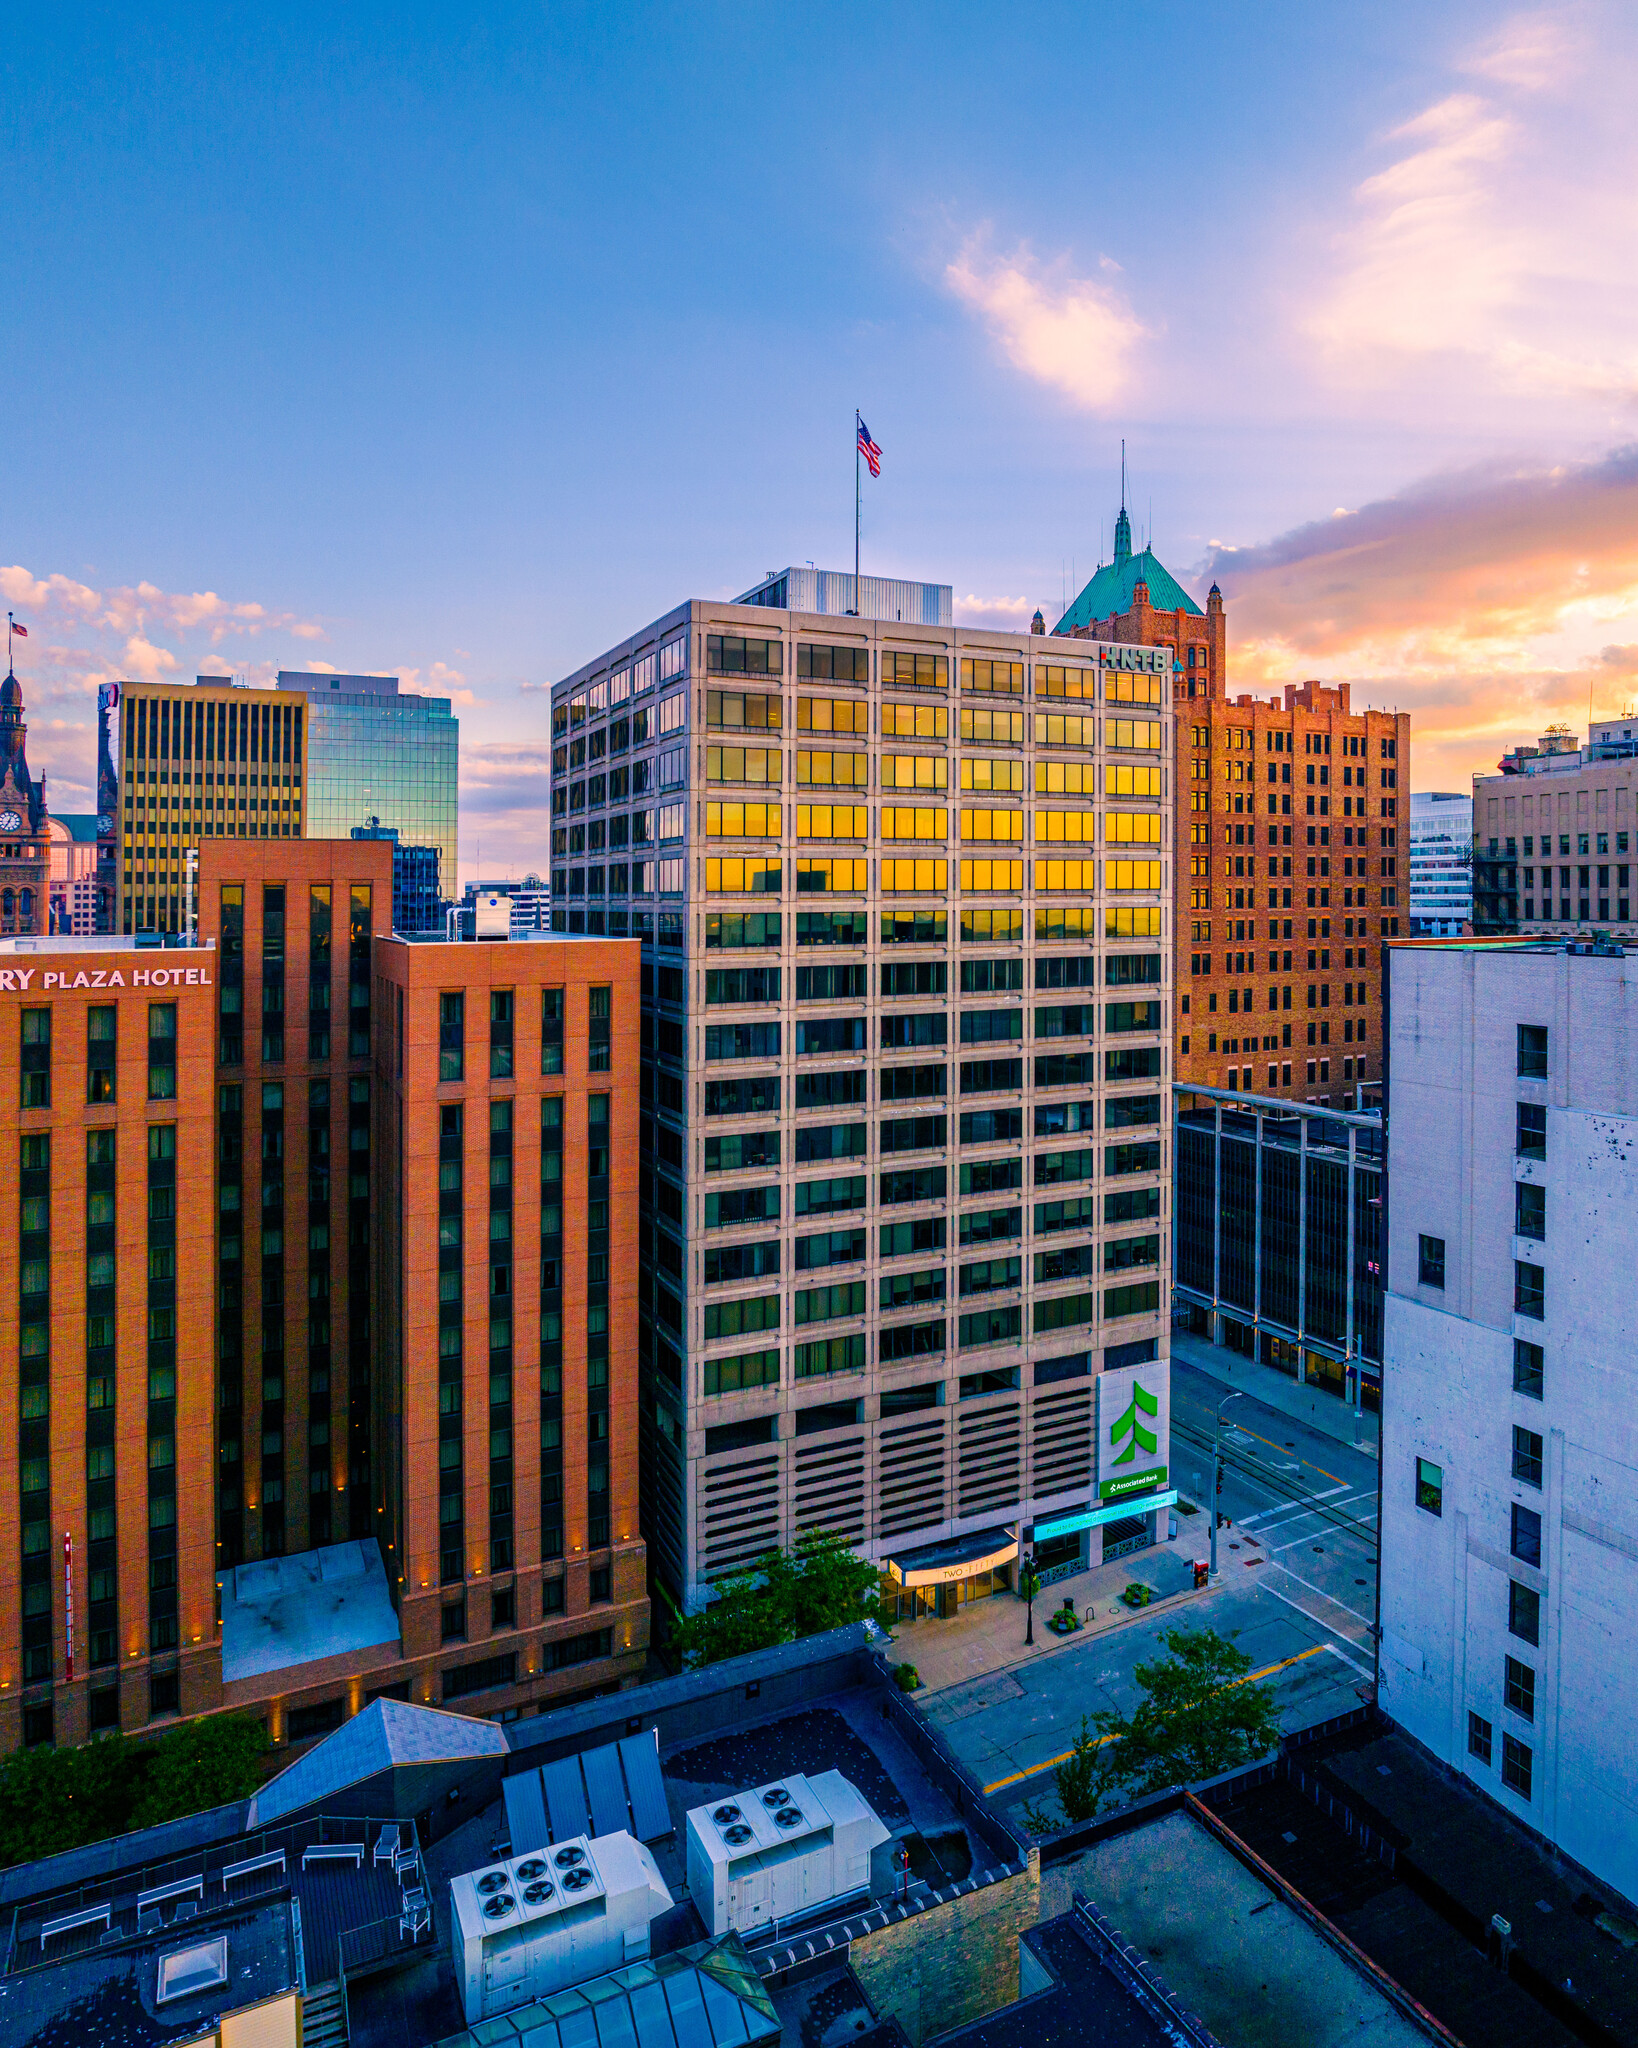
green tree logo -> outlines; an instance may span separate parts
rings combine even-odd
[[[1131,1401],[1125,1411],[1110,1425],[1110,1441],[1112,1445],[1119,1444],[1124,1436],[1129,1438],[1126,1449],[1111,1462],[1118,1465],[1133,1462],[1140,1448],[1145,1454],[1155,1454],[1158,1444],[1157,1434],[1144,1428],[1139,1412],[1152,1418],[1158,1414],[1158,1399],[1134,1380]]]

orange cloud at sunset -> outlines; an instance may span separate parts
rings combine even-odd
[[[1490,466],[1428,481],[1390,499],[1301,527],[1261,547],[1218,550],[1206,565],[1229,601],[1230,683],[1254,687],[1312,676],[1352,683],[1359,700],[1413,712],[1414,786],[1465,788],[1472,772],[1555,718],[1584,729],[1591,689],[1594,716],[1609,715],[1630,701],[1638,671],[1638,448],[1622,448],[1596,462],[1543,469]]]

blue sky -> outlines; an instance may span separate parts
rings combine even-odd
[[[886,452],[866,499],[866,564],[954,583],[960,618],[1018,624],[1093,567],[1115,510],[1119,436],[1128,437],[1133,517],[1180,576],[1229,593],[1232,676],[1250,688],[1313,673],[1414,711],[1417,786],[1451,786],[1549,716],[1618,708],[1638,667],[1638,152],[1630,133],[1635,33],[1630,11],[1592,1],[1549,9],[1243,6],[489,9],[476,26],[455,9],[35,11],[0,49],[0,126],[9,310],[0,338],[7,415],[0,587],[24,621],[33,754],[63,810],[87,804],[97,678],[305,666],[389,670],[456,694],[463,723],[463,867],[541,865],[544,684],[685,594],[728,595],[774,564],[849,557],[856,403]]]

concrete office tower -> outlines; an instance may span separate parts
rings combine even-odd
[[[278,688],[305,696],[309,714],[309,836],[343,838],[360,826],[396,830],[402,854],[425,860],[425,849],[434,849],[437,861],[437,894],[446,902],[457,897],[458,750],[459,722],[451,714],[451,699],[401,691],[399,677],[280,671]],[[407,910],[416,915],[416,891],[406,871],[397,885]],[[429,930],[442,922],[437,919],[405,929]]]
[[[696,1606],[713,1580],[811,1529],[833,1530],[884,1566],[907,1616],[1010,1584],[1022,1541],[1047,1565],[1152,1535],[1166,1501],[1170,751],[1171,657],[1158,651],[695,601],[625,639],[553,689],[553,912],[564,928],[628,932],[644,941],[643,1145],[639,1322],[645,1527],[655,1565],[676,1598]]]
[[[1411,796],[1409,830],[1408,880],[1411,936],[1460,937],[1473,917],[1472,846],[1472,798],[1465,793],[1423,792]]]
[[[1550,728],[1534,746],[1520,745],[1502,758],[1499,774],[1473,777],[1474,931],[1481,934],[1586,935],[1589,925],[1614,930],[1622,939],[1638,935],[1633,919],[1635,860],[1634,790],[1638,785],[1638,718],[1629,715],[1593,724],[1585,747],[1565,728]]]
[[[109,856],[103,867],[117,879],[116,930],[180,934],[187,928],[190,858],[208,838],[300,839],[305,833],[306,706],[296,694],[237,688],[225,678],[202,677],[191,687],[122,682],[99,689],[99,826]]]
[[[238,1706],[265,1714],[276,1743],[318,1735],[383,1691],[505,1713],[638,1674],[647,1638],[645,1571],[638,1529],[635,1352],[638,948],[587,941],[411,945],[375,928],[390,898],[390,848],[384,843],[211,841],[203,847],[199,944],[158,948],[130,937],[9,939],[0,953],[0,1239],[12,1313],[0,1321],[0,1495],[15,1505],[0,1534],[0,1749]]]
[[[1630,1658],[1638,1627],[1638,1459],[1632,1424],[1638,1409],[1638,1336],[1628,1279],[1638,1252],[1638,958],[1542,943],[1496,948],[1452,946],[1390,948],[1389,1289],[1385,1306],[1380,1705],[1437,1756],[1627,1899],[1638,1897],[1638,1799],[1631,1766]]]
[[[1114,561],[1100,568],[1054,630],[1170,651],[1176,709],[1175,1044],[1178,1080],[1344,1108],[1360,1105],[1362,1086],[1380,1079],[1382,1000],[1380,941],[1399,935],[1407,908],[1403,798],[1409,787],[1409,715],[1351,712],[1349,686],[1285,685],[1282,697],[1228,696],[1224,599],[1214,583],[1204,613],[1148,548],[1134,554],[1124,505],[1116,522]]]

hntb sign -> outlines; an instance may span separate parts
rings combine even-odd
[[[1169,1363],[1160,1361],[1099,1374],[1096,1382],[1098,1415],[1098,1492],[1100,1500],[1112,1501],[1143,1494],[1164,1486],[1167,1478],[1169,1451]]]

